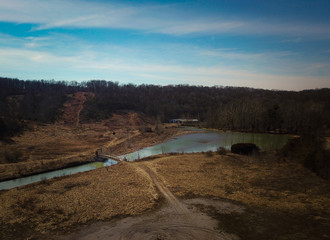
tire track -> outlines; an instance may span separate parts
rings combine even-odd
[[[190,212],[189,211],[185,206],[185,205],[180,202],[164,184],[163,182],[159,180],[156,174],[153,170],[146,166],[141,167],[139,168],[144,171],[149,175],[152,180],[154,184],[160,192],[165,198],[170,205],[175,209],[178,214],[187,214]]]
[[[75,240],[73,239],[90,240],[98,239],[107,240],[150,240],[175,240],[173,239],[182,240],[202,239],[213,240],[240,240],[236,235],[223,232],[218,229],[218,222],[209,216],[201,212],[196,208],[189,204],[185,204],[175,197],[172,193],[159,178],[154,170],[145,164],[141,164],[135,168],[139,173],[150,180],[150,184],[154,185],[165,199],[167,204],[156,212],[134,217],[128,217],[118,221],[110,223],[97,223],[88,227],[80,232],[64,238],[64,240]],[[197,203],[202,204],[203,200],[200,199]]]

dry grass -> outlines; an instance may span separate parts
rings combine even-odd
[[[190,198],[199,197],[228,199],[246,207],[246,212],[242,214],[220,214],[215,208],[200,209],[217,220],[219,228],[227,232],[236,234],[242,239],[252,240],[257,239],[283,239],[292,240],[309,239],[314,240],[330,238],[330,185],[328,181],[321,179],[313,173],[297,164],[280,162],[272,155],[248,157],[230,154],[223,156],[216,155],[209,157],[204,154],[194,154],[190,155],[182,155],[170,156],[143,163],[154,169],[163,180],[171,191],[176,195],[183,198]]]
[[[19,188],[4,192],[0,196],[0,214],[1,230],[0,238],[3,239],[10,237],[10,231],[16,230],[16,237],[22,229],[28,229],[33,232],[45,233],[67,231],[72,230],[72,227],[93,221],[110,219],[115,217],[129,215],[136,215],[146,211],[154,207],[157,202],[158,196],[150,180],[133,168],[130,164],[124,163],[108,168],[104,168],[84,173],[58,179],[48,180],[41,183]]]
[[[313,236],[315,240],[330,228],[330,187],[329,182],[321,179],[306,169],[295,163],[278,162],[273,155],[269,155],[253,157],[241,156],[228,153],[227,155],[186,154],[168,155],[150,160],[130,163],[123,163],[109,167],[65,177],[46,181],[6,191],[0,192],[0,239],[25,239],[32,236],[42,240],[52,235],[71,232],[79,226],[101,220],[108,220],[128,215],[136,215],[155,208],[158,204],[160,198],[148,174],[140,170],[142,165],[146,165],[156,172],[158,176],[174,194],[182,198],[201,197],[214,197],[228,199],[245,206],[248,210],[247,214],[226,216],[214,215],[224,226],[229,225],[228,230],[241,231],[241,235],[254,233],[258,234],[256,226],[266,226],[264,236],[272,236],[275,230],[284,236],[286,231],[296,233],[303,229],[307,220],[309,228],[305,231],[304,236]],[[282,222],[289,218],[294,225],[294,230]],[[300,239],[302,238],[288,234],[286,239]],[[250,239],[255,239],[260,235],[250,235]],[[209,209],[212,214],[218,214]]]
[[[258,157],[249,157],[230,154],[226,156],[215,155],[211,157],[200,154],[191,154],[189,155],[176,155],[158,159],[144,163],[153,168],[163,179],[167,185],[178,197],[203,196],[214,196],[234,200],[249,206],[253,206],[266,207],[274,210],[278,209],[290,211],[306,211],[325,212],[330,213],[329,198],[330,200],[330,183],[321,179],[308,170],[297,164],[291,163],[278,162],[270,156]]]
[[[145,125],[137,113],[129,112],[131,113],[115,114],[112,118],[96,123],[80,124],[79,126],[63,124],[52,124],[48,125],[32,124],[31,130],[24,132],[23,136],[18,136],[14,138],[16,144],[6,145],[0,142],[0,180],[15,178],[25,175],[62,168],[68,165],[86,162],[93,160],[96,150],[100,148],[113,154],[118,155],[134,151],[169,139],[183,133],[182,129],[176,128],[171,128],[165,129],[164,133],[159,135],[154,132],[148,133],[142,133],[138,130],[142,123]],[[6,159],[6,153],[15,153],[20,152],[18,163],[9,163]]]

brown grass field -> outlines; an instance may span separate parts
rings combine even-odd
[[[188,133],[181,128],[179,128],[174,124],[163,124],[163,133],[159,134],[154,131],[155,125],[150,119],[144,118],[136,113],[130,112],[126,112],[119,114],[114,114],[111,118],[96,123],[72,124],[65,123],[47,124],[29,123],[29,129],[20,136],[13,137],[15,144],[6,144],[0,141],[0,181],[57,169],[92,161],[96,151],[101,148],[104,151],[116,155],[132,152],[141,148],[159,143],[169,139],[175,136]],[[140,130],[145,127],[150,127],[154,132],[145,132]]]
[[[48,180],[0,192],[0,239],[172,239],[294,239],[330,239],[330,187],[329,182],[320,178],[297,163],[278,159],[272,152],[250,157],[231,154],[220,155],[209,153],[165,155],[153,157],[136,162],[122,162],[114,166],[101,168],[91,171]],[[91,161],[99,148],[108,153],[119,155],[162,142],[179,135],[188,133],[174,124],[166,124],[161,126],[162,131],[156,131],[156,123],[142,115],[132,112],[123,112],[114,114],[109,119],[94,123],[82,123],[80,113],[88,96],[84,93],[76,93],[65,103],[63,119],[55,124],[41,124],[29,122],[27,130],[21,135],[13,138],[15,143],[11,144],[0,143],[0,181]]]
[[[163,208],[165,198],[186,204],[191,199],[210,199],[205,201],[215,201],[221,204],[231,204],[245,210],[233,212],[220,211],[212,205],[193,203],[188,209],[193,208],[217,222],[216,231],[231,234],[237,237],[215,239],[330,239],[330,184],[296,163],[278,161],[272,152],[255,157],[249,157],[231,154],[223,155],[199,153],[201,154],[167,155],[150,158],[144,161],[120,164],[87,172],[59,178],[0,192],[0,239],[9,239],[76,239],[76,237],[68,238],[64,236],[83,236],[81,235],[70,235],[87,229],[117,229],[108,227],[129,216],[149,216],[157,215],[156,211]],[[157,235],[154,239],[167,239]],[[139,221],[135,218],[126,221]],[[91,235],[96,239],[97,233]]]

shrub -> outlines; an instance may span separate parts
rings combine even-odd
[[[0,118],[0,140],[6,139],[6,138],[14,136],[19,134],[23,132],[23,124],[21,123],[16,119],[4,118]]]
[[[207,157],[212,157],[213,156],[213,152],[212,151],[208,151],[205,153]]]
[[[325,149],[324,145],[325,143],[325,139],[313,137],[314,136],[304,136],[302,137],[290,139],[287,143],[279,152],[279,157],[287,159],[301,164],[323,178],[330,180],[330,150]]]
[[[64,186],[65,189],[67,190],[71,190],[72,188],[79,187],[87,186],[92,182],[88,181],[84,181],[82,182],[72,182],[68,183],[65,185]]]
[[[224,147],[218,147],[217,150],[217,154],[222,155],[226,155],[227,151]]]
[[[7,163],[15,163],[20,161],[23,154],[21,154],[23,153],[17,150],[13,151],[11,151],[5,150],[5,159]]]
[[[139,126],[139,131],[142,133],[147,133],[145,132],[149,133],[153,132],[151,127],[149,127],[141,126],[140,128]]]
[[[164,131],[164,130],[161,124],[159,122],[157,125],[156,123],[155,131],[158,135],[162,134]]]
[[[258,153],[259,151],[259,147],[252,143],[236,143],[238,144],[233,144],[231,147],[231,152],[233,153],[245,155],[250,155],[254,153]]]

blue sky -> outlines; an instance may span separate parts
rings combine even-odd
[[[219,1],[126,1],[48,0],[0,0],[0,76],[24,79],[47,79],[84,81],[94,79],[101,79],[123,83],[169,85],[183,84],[211,86],[240,86],[269,89],[297,90],[330,87],[330,1],[326,0],[306,1],[302,0],[250,1],[227,0]]]

